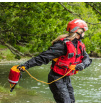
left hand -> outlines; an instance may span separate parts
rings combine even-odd
[[[77,64],[75,68],[75,70],[77,70],[82,71],[84,68],[84,64],[82,63],[78,64]]]

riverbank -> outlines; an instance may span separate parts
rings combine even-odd
[[[3,59],[5,60],[0,60],[0,64],[11,64],[15,63],[13,64],[18,63],[25,62],[30,59],[32,58],[29,57],[25,57],[27,58],[22,58],[19,60],[17,59],[13,60],[9,60]],[[91,57],[89,58],[94,59],[101,59],[101,58]]]
[[[7,60],[5,59],[0,61],[0,64],[5,64],[8,63],[6,64],[11,63],[9,64],[14,63],[19,63],[24,62],[30,59],[31,58],[21,58],[20,60],[14,59],[16,60]]]
[[[29,57],[21,57],[21,59],[16,59],[16,57],[9,49],[4,46],[1,47],[0,45],[0,64],[13,63],[18,63],[27,61],[27,60],[31,58]]]
[[[30,59],[32,57],[21,57],[21,59],[16,59],[14,54],[8,49],[4,47],[5,48],[0,48],[0,64],[4,64],[8,63],[12,64],[10,63],[17,63],[24,62]],[[96,59],[101,59],[101,57],[94,56],[90,55],[92,56],[89,58]]]
[[[25,57],[27,58],[22,58],[19,60],[17,59],[13,60],[9,60],[3,59],[5,60],[0,60],[0,64],[5,64],[8,63],[6,64],[11,63],[9,64],[14,63],[18,63],[25,62],[30,59],[32,58],[28,57]],[[101,59],[101,58],[93,57],[89,57],[92,59]]]
[[[17,84],[13,92],[10,92],[10,89],[8,79],[9,71],[12,65],[17,65],[13,62],[10,62],[13,64],[1,64],[0,67],[0,103],[44,103],[48,102],[49,103],[53,103],[54,101],[52,94],[49,89],[48,85],[46,85],[42,83],[36,81],[31,78],[30,77],[26,72],[22,73],[22,77],[19,81],[19,84]],[[100,74],[101,68],[101,59],[97,58],[92,58],[93,60],[92,65],[87,68],[81,72],[78,73],[78,74],[71,76],[72,84],[74,91],[76,103],[101,103],[101,72]],[[49,64],[40,66],[35,66],[34,68],[30,68],[30,70],[29,72],[38,79],[43,81],[47,81],[49,72],[50,72],[50,68],[51,62]],[[18,60],[20,63],[20,61],[22,62],[24,60]],[[34,94],[35,93],[37,94]]]

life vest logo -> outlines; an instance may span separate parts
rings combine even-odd
[[[62,65],[69,66],[65,64],[66,63],[60,62],[57,64],[61,66]]]

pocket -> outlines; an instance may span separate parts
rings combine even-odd
[[[68,55],[68,59],[73,57],[74,55],[74,53],[69,53]]]

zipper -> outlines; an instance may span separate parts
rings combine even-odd
[[[76,56],[77,54],[77,48],[75,48],[76,52]]]

